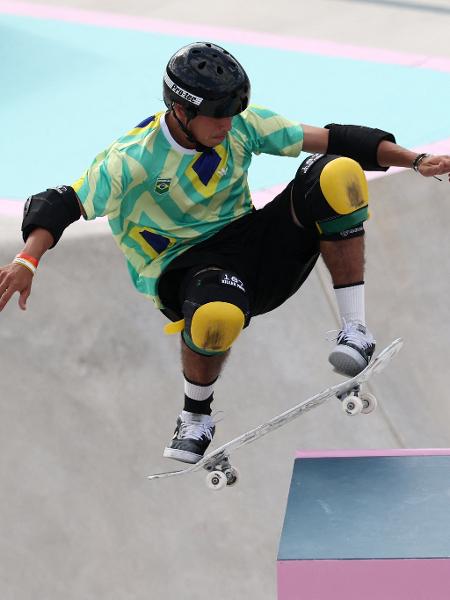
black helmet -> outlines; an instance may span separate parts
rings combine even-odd
[[[215,117],[227,117],[236,115],[243,111],[248,106],[250,95],[250,83],[246,72],[237,60],[228,52],[220,46],[207,42],[196,42],[183,47],[171,57],[166,68],[163,83],[164,102],[168,108],[172,108],[173,103],[179,103],[186,109],[190,118],[200,115]]]

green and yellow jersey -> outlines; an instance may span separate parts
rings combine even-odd
[[[232,127],[223,142],[210,152],[199,152],[182,147],[173,139],[166,124],[164,111],[147,119],[99,154],[80,179],[72,185],[85,209],[87,220],[106,215],[116,242],[125,255],[133,282],[138,290],[153,299],[158,308],[162,307],[157,294],[157,281],[163,271],[173,259],[194,245],[210,237],[223,227],[252,210],[251,196],[246,175],[253,155],[263,153],[297,157],[302,150],[303,132],[300,124],[292,122],[269,110],[251,105],[242,113],[233,118]]]

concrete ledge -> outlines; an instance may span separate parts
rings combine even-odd
[[[342,600],[412,600],[447,600],[450,587],[450,515],[448,509],[449,499],[450,449],[422,449],[416,450],[332,451],[298,453],[294,467],[278,558],[278,600]]]

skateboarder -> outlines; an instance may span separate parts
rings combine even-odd
[[[163,455],[193,464],[202,457],[216,429],[211,414],[214,386],[233,343],[253,317],[275,309],[300,288],[321,254],[331,275],[343,325],[329,359],[338,372],[351,376],[366,367],[374,351],[375,340],[366,326],[364,307],[364,223],[368,215],[368,189],[363,170],[386,170],[390,166],[409,167],[427,177],[450,172],[450,157],[414,153],[397,145],[391,133],[369,127],[330,124],[323,128],[293,122],[265,108],[250,105],[250,82],[244,69],[230,53],[215,44],[201,42],[183,47],[170,58],[163,79],[163,94],[167,110],[152,115],[100,153],[77,182],[32,195],[26,202],[22,229],[25,246],[12,263],[0,269],[0,311],[15,292],[20,292],[19,305],[24,310],[38,263],[45,251],[56,245],[65,228],[82,216],[87,220],[106,215],[118,245],[125,254],[135,287],[150,298],[170,321],[166,332],[180,332],[185,390],[184,408],[178,418],[174,436]],[[300,165],[291,183],[262,210],[254,210],[246,177],[253,152],[297,157],[302,150],[311,153]]]

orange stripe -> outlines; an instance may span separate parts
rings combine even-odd
[[[37,268],[39,263],[39,260],[25,253],[21,253],[17,255],[18,258],[22,258],[29,261],[30,262]]]

